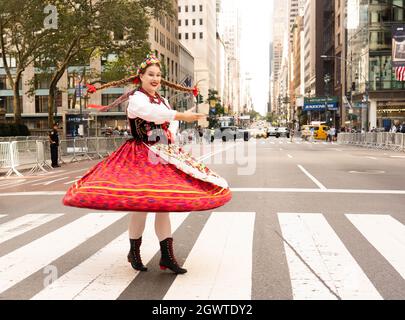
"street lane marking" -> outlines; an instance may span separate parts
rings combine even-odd
[[[317,299],[322,300],[336,299],[353,300],[357,299],[368,300],[378,300],[383,299],[346,248],[322,214],[316,214],[278,213],[278,216],[283,237],[285,240],[284,244],[290,275],[294,299],[299,300]]]
[[[233,144],[233,145],[227,148],[225,148],[221,150],[215,152],[211,152],[206,155],[204,155],[197,159],[197,160],[202,161],[203,161],[217,154],[224,152],[237,146],[237,145],[241,145],[241,143],[236,143],[238,144]]]
[[[293,156],[289,154],[287,155],[291,160],[293,157]]]
[[[8,240],[20,235],[37,227],[58,218],[64,214],[28,214],[0,225],[0,244]]]
[[[72,184],[78,181],[79,181],[80,178],[82,178],[82,176],[80,176],[76,177],[76,180],[75,180],[64,183],[64,185],[67,185]]]
[[[38,184],[33,184],[33,186],[35,186],[42,185],[47,186],[56,182],[64,180],[70,178],[68,177],[65,177],[61,178],[45,182],[37,183]]]
[[[380,253],[397,271],[405,280],[405,226],[401,223],[392,217],[387,215],[360,215],[346,214],[346,216],[351,222],[361,233]]]
[[[0,214],[0,219],[7,216],[8,215]]]
[[[193,276],[177,277],[164,297],[165,300],[250,300],[252,287],[252,255],[255,212],[213,212],[205,225],[187,259],[184,266],[193,272]]]
[[[390,158],[399,158],[404,159],[405,157],[405,156],[390,156]]]
[[[94,213],[88,214],[69,224],[34,241],[0,258],[0,294],[26,278],[45,267],[50,263],[68,252],[120,219],[124,217],[127,213],[113,212],[115,213]]]
[[[373,160],[377,160],[377,158],[375,157],[367,156],[366,158]]]
[[[61,176],[66,174],[67,173],[64,173],[60,174],[56,174],[51,177],[45,177],[31,181],[24,182],[19,184],[18,186],[29,184],[40,181],[46,180],[50,178],[53,178]],[[79,170],[70,171],[69,174],[77,172],[87,171],[91,168],[89,166],[88,168],[84,168]],[[0,186],[0,189],[7,189],[7,187],[4,187]]]
[[[127,255],[129,247],[128,235],[128,231],[126,231],[106,246],[89,258],[59,278],[36,295],[30,299],[35,300],[116,300],[140,272],[133,269],[127,261]],[[142,240],[141,252],[143,263],[146,265],[160,249],[159,245],[154,232],[154,226],[155,214],[149,214],[147,218],[145,231]],[[189,213],[182,212],[171,215],[172,232],[175,232],[187,217]]]
[[[298,166],[303,173],[307,175],[321,190],[327,190],[327,188],[313,176],[301,165],[298,165]]]

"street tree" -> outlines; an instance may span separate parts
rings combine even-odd
[[[13,91],[13,106],[14,120],[16,124],[21,124],[22,120],[21,118],[22,108],[19,89],[21,84],[22,75],[26,68],[34,62],[39,56],[42,50],[48,43],[48,37],[55,31],[51,29],[44,29],[44,20],[47,16],[44,12],[44,2],[40,0],[0,0],[0,53],[4,69],[5,69],[7,79]]]
[[[87,68],[88,72],[83,73],[84,78],[80,78],[81,83],[97,80],[112,81],[134,72],[137,66],[141,60],[150,49],[148,41],[148,34],[151,18],[173,14],[170,0],[161,0],[157,1],[145,0],[74,0],[70,1],[50,0],[49,3],[55,6],[58,13],[58,29],[48,37],[48,46],[43,48],[40,59],[36,59],[36,65],[42,72],[41,76],[49,78],[48,114],[48,120],[50,127],[53,122],[53,114],[55,106],[55,97],[58,91],[57,84],[67,70],[69,66],[78,66],[82,68],[89,65],[91,59],[112,58],[106,62],[105,73],[95,76],[94,71]]]

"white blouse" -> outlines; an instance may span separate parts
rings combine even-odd
[[[129,118],[140,118],[150,122],[153,122],[157,124],[162,124],[165,122],[170,122],[169,130],[176,136],[179,126],[179,122],[174,120],[177,111],[169,109],[162,103],[159,104],[151,103],[149,97],[140,91],[136,91],[133,95],[129,97],[129,102],[127,112]],[[167,106],[171,106],[170,105],[167,99],[163,98]]]
[[[153,122],[157,124],[162,124],[165,122],[169,122],[174,120],[177,111],[169,109],[163,104],[157,104],[151,103],[149,97],[140,91],[136,91],[133,95],[129,97],[128,112],[128,118],[140,118],[150,122]],[[169,106],[169,102],[165,99],[166,104]]]

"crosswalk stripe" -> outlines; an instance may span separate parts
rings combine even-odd
[[[133,269],[127,261],[127,254],[129,246],[127,231],[112,241],[112,242],[85,261],[58,279],[32,298],[32,300],[112,300],[117,298],[134,279],[139,273]],[[153,231],[154,225],[154,214],[149,214],[146,222],[146,226],[142,241],[141,252],[143,263],[146,265],[156,253],[159,249],[159,243]],[[183,223],[189,213],[176,213],[171,215],[171,221],[173,232]]]
[[[80,218],[69,224],[30,243],[0,258],[0,293],[5,291],[35,272],[45,267],[54,260],[71,250],[126,215],[127,213],[117,213],[92,213]]]
[[[347,214],[346,216],[351,222],[360,232],[398,272],[405,280],[405,227],[403,224],[392,217],[387,215],[361,215]]]
[[[41,225],[51,221],[63,215],[64,214],[28,214],[8,222],[0,225],[0,243],[4,242],[15,237],[35,228]]]
[[[254,228],[255,213],[243,212],[213,212],[183,266],[189,269],[194,275],[177,277],[164,297],[167,300],[197,299],[210,300],[220,300],[225,299],[230,300],[251,299],[251,285],[253,232]]]
[[[278,216],[283,236],[286,242],[284,243],[289,269],[294,299],[300,300],[317,299],[327,300],[332,299],[353,299],[376,300],[383,299],[380,295],[323,216],[322,214],[279,213]]]
[[[6,217],[8,215],[0,214],[0,218]]]
[[[64,183],[64,185],[67,185],[72,184],[78,181],[82,176],[78,176],[78,177],[75,178],[77,179]]]

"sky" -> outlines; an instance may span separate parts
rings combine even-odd
[[[270,66],[269,47],[271,40],[271,26],[273,6],[273,0],[247,0],[238,1],[242,14],[241,59],[241,69],[242,75],[248,72],[251,74],[251,92],[255,110],[263,115],[267,113],[267,105],[269,97],[269,70]],[[234,0],[232,2],[237,2]]]

